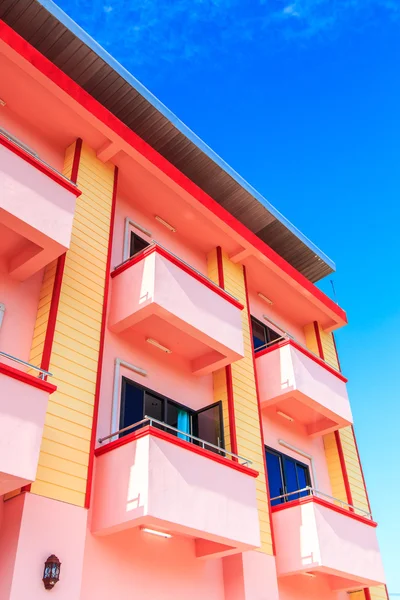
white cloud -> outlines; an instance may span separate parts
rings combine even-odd
[[[296,8],[296,3],[288,5],[283,9],[283,14],[296,17],[299,17],[300,15]]]

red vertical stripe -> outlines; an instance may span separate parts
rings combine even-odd
[[[341,466],[342,474],[346,492],[347,503],[353,505],[353,502],[350,485],[348,477],[347,469],[344,456],[342,444],[340,436],[340,433],[337,429],[334,433],[337,447]],[[350,511],[354,512],[354,508],[351,508]]]
[[[364,588],[364,590],[365,600],[372,600],[371,598],[371,594],[369,589],[368,588]]]
[[[221,247],[218,246],[216,249],[217,257],[218,278],[218,285],[223,289],[225,289],[224,277],[223,264],[222,251]]]
[[[256,391],[258,407],[259,418],[261,438],[265,473],[266,487],[269,514],[271,533],[273,552],[275,556],[276,554],[275,538],[274,534],[272,516],[268,478],[266,458],[264,437],[262,421],[261,403],[256,370],[255,351],[251,340],[252,348],[252,353],[254,376]],[[252,329],[249,298],[248,291],[246,267],[243,265],[243,271],[245,287],[247,311],[249,324],[250,338],[252,338]]]
[[[104,350],[105,334],[108,302],[110,275],[111,255],[112,251],[114,224],[118,182],[118,168],[115,166],[112,203],[110,219],[110,225],[107,260],[105,274],[104,295],[101,328],[100,341],[96,382],[94,406],[90,450],[86,490],[85,505],[86,509],[90,507],[94,461],[94,456],[96,439],[101,381]]]
[[[317,321],[312,322],[314,326],[314,330],[318,348],[319,355],[321,359],[325,360],[323,349],[321,337],[320,332],[319,325]]]
[[[72,182],[76,184],[77,182],[78,172],[81,155],[82,149],[82,143],[83,143],[81,138],[78,138],[75,144],[74,155],[71,173],[71,177],[70,178]]]

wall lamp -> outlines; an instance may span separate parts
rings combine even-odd
[[[47,558],[44,566],[43,579],[44,586],[46,590],[51,590],[59,580],[61,563],[59,559],[53,554]]]

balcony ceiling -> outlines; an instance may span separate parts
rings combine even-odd
[[[336,269],[334,263],[315,246],[265,199],[218,156],[129,73],[52,2],[47,0],[3,0],[0,5],[0,16],[6,23],[148,143],[249,229],[312,282],[316,282]]]

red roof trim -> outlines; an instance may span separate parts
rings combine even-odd
[[[236,299],[206,277],[199,273],[175,256],[171,254],[163,248],[155,244],[144,249],[122,264],[111,273],[111,278],[115,277],[143,259],[155,252],[161,255],[172,263],[216,293],[242,311],[244,306]]]
[[[146,426],[134,432],[98,448],[95,451],[95,456],[98,457],[119,447],[139,439],[148,435],[155,437],[176,445],[197,454],[230,468],[255,478],[259,475],[258,471],[245,466],[203,448],[181,439],[167,432],[151,426]]]
[[[47,392],[51,394],[56,391],[57,388],[58,387],[46,381],[34,376],[30,374],[0,362],[0,373],[1,373],[10,377],[37,388]]]
[[[0,132],[0,144],[17,155],[28,163],[73,194],[78,198],[82,192],[69,180],[36,157],[28,152],[18,145],[6,137]],[[0,21],[0,33],[2,23]]]
[[[294,507],[305,504],[312,503],[318,504],[345,516],[361,522],[369,526],[376,528],[377,526],[377,522],[340,507],[332,503],[320,498],[311,495],[307,496],[271,507],[273,513],[277,512]]]
[[[306,356],[321,366],[335,376],[345,383],[349,382],[343,375],[325,362],[292,339],[288,339],[283,342],[279,342],[270,347],[260,351],[255,354],[256,359],[269,353],[275,350],[283,347],[287,345],[291,345]]]
[[[50,61],[34,48],[10,27],[0,20],[0,38],[14,50],[71,97],[153,164],[171,179],[224,222],[294,281],[317,301],[323,304],[325,308],[335,315],[338,323],[342,325],[347,323],[346,313],[334,302],[270,247],[253,233],[212,198],[109,111]]]

